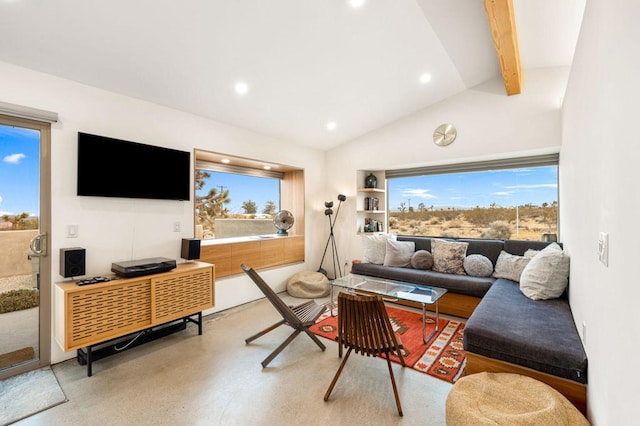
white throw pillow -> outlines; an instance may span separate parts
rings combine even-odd
[[[503,278],[518,282],[520,281],[521,274],[532,258],[523,256],[513,255],[502,250],[496,262],[495,270],[492,276],[496,278]]]
[[[557,243],[552,243],[535,255],[523,271],[520,280],[520,291],[532,300],[543,300],[557,298],[561,296],[568,285],[570,261],[569,257]]]
[[[362,235],[363,254],[362,261],[364,263],[383,264],[384,262],[386,251],[386,244],[387,240],[396,240],[397,236],[396,234],[376,234],[374,235]]]
[[[407,241],[399,241],[388,239],[386,243],[386,252],[383,265],[385,266],[400,267],[410,267],[411,259],[415,251],[415,243]]]

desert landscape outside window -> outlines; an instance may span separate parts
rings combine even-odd
[[[388,177],[394,173],[387,173],[388,205],[388,232],[406,235],[434,236],[456,238],[472,238],[541,240],[544,234],[558,234],[558,166],[556,158],[554,164],[529,166],[507,167],[502,163],[500,167],[477,170],[428,174],[405,173],[403,177]]]
[[[272,219],[275,214],[280,210],[280,179],[266,176],[255,176],[239,173],[229,173],[203,169],[196,169],[196,198],[195,205],[197,234],[202,233],[196,236],[202,239],[225,238],[256,235],[273,234],[275,230]]]

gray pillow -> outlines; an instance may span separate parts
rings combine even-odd
[[[495,270],[492,276],[496,278],[506,278],[519,283],[522,272],[532,258],[523,256],[513,255],[502,250],[496,262]]]
[[[425,250],[417,250],[413,255],[411,259],[411,267],[415,269],[428,270],[432,268],[433,264],[433,256],[429,251]]]
[[[522,273],[520,281],[520,291],[532,300],[543,300],[556,298],[560,297],[568,285],[570,260],[568,256],[557,243],[552,243],[542,250],[534,257],[531,260]]]
[[[490,259],[485,256],[478,254],[471,254],[466,257],[463,262],[463,266],[466,273],[471,276],[478,277],[489,277],[493,272],[493,265]]]
[[[453,242],[437,239],[431,239],[431,251],[434,261],[433,270],[439,272],[463,275],[465,274],[463,263],[468,245],[468,243],[462,242]]]
[[[390,239],[386,241],[386,252],[383,264],[383,266],[404,267],[409,267],[410,265],[411,259],[415,251],[415,243],[407,241],[398,241]]]

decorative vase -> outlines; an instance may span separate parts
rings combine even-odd
[[[374,173],[371,173],[366,177],[365,182],[365,188],[376,188],[377,186],[377,179],[375,175],[372,174]]]

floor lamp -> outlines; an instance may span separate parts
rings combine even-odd
[[[322,266],[330,244],[332,247],[331,254],[332,252],[333,267],[335,278],[342,277],[342,271],[339,262],[339,257],[335,241],[334,230],[334,225],[340,210],[341,205],[346,199],[346,195],[339,194],[337,198],[339,202],[335,215],[332,220],[333,210],[332,211],[333,201],[325,202],[325,214],[329,219],[330,232],[320,264],[318,271],[328,277],[328,273]]]

